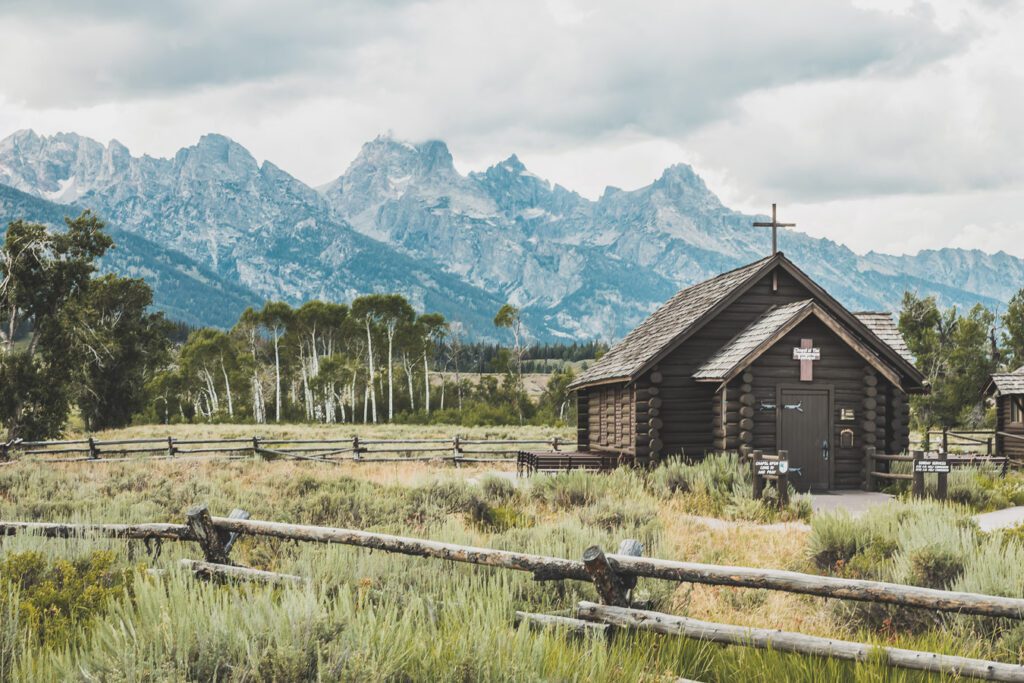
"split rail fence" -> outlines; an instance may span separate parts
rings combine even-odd
[[[358,436],[342,439],[278,439],[256,436],[243,438],[176,439],[172,437],[110,440],[99,440],[92,437],[75,440],[53,441],[16,441],[0,443],[0,464],[26,459],[49,463],[100,463],[123,462],[137,458],[160,460],[230,460],[258,457],[270,460],[280,458],[335,463],[347,462],[366,463],[430,461],[446,461],[456,464],[504,462],[515,463],[520,452],[525,448],[546,448],[556,453],[575,450],[576,442],[557,436],[547,439],[470,439],[456,435],[448,438],[398,439],[362,439]]]
[[[642,630],[718,643],[856,661],[882,661],[893,667],[1001,681],[1024,681],[1024,666],[1014,664],[837,640],[798,633],[714,623],[639,608],[633,604],[632,593],[638,578],[767,590],[995,618],[1024,620],[1024,599],[933,589],[899,584],[823,576],[780,570],[705,564],[644,557],[639,542],[624,540],[617,554],[606,554],[599,546],[591,546],[576,560],[347,529],[251,520],[243,510],[236,510],[228,517],[212,517],[205,505],[189,509],[184,524],[78,524],[0,521],[0,537],[25,532],[50,537],[100,536],[124,539],[187,541],[198,542],[205,559],[181,561],[195,576],[292,584],[305,584],[305,578],[233,565],[228,554],[239,535],[252,535],[304,542],[343,544],[386,552],[528,572],[537,580],[575,580],[593,582],[602,603],[578,602],[574,617],[518,612],[515,621],[534,627],[564,627],[575,633],[611,633],[613,629]]]

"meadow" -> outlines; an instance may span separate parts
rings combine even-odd
[[[540,632],[513,625],[514,610],[567,614],[580,599],[597,600],[593,586],[578,582],[535,582],[528,574],[354,549],[242,536],[231,557],[246,566],[310,577],[305,588],[202,582],[178,569],[178,559],[201,557],[194,543],[147,544],[95,538],[60,540],[21,535],[0,539],[0,681],[294,681],[298,680],[435,681],[517,680],[522,681],[674,681],[680,676],[701,681],[941,681],[940,677],[898,672],[874,663],[860,665],[638,634],[576,639],[554,629]],[[514,479],[509,466],[461,466],[426,463],[323,464],[289,461],[143,462],[54,465],[25,462],[0,467],[0,520],[104,522],[182,522],[189,506],[205,502],[216,516],[241,506],[258,519],[356,528],[572,558],[594,543],[613,550],[624,537],[641,540],[648,556],[836,574],[1024,597],[1024,536],[1015,530],[987,535],[975,528],[966,505],[899,502],[854,520],[843,513],[811,516],[808,500],[797,498],[785,511],[750,499],[745,472],[733,459],[720,456],[695,467],[674,462],[650,473],[627,470]],[[775,628],[953,654],[1022,661],[1024,629],[1015,623],[868,606],[767,591],[641,581],[637,592],[659,610],[727,623]],[[359,428],[360,438],[447,436],[545,438],[559,432],[535,428],[458,429],[442,427]],[[101,436],[247,436],[253,426],[136,427]],[[269,437],[348,436],[352,427],[262,426],[259,433]]]

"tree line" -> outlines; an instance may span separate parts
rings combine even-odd
[[[114,246],[98,217],[87,211],[58,230],[20,220],[8,224],[0,254],[0,417],[8,438],[49,438],[61,433],[75,408],[88,430],[123,426],[132,422],[253,422],[306,421],[324,423],[429,422],[463,424],[572,423],[576,417],[568,388],[575,364],[603,354],[607,347],[597,342],[563,345],[527,345],[518,309],[508,304],[495,313],[494,325],[508,336],[509,346],[471,341],[459,323],[432,312],[417,312],[401,294],[370,294],[346,304],[311,301],[295,308],[281,301],[246,310],[231,329],[189,328],[150,311],[153,294],[144,280],[98,274],[97,261]],[[979,304],[964,313],[941,309],[934,298],[905,293],[898,325],[932,388],[930,394],[913,398],[914,418],[919,427],[984,425],[992,422],[979,395],[989,373],[1024,366],[1024,292],[1019,291],[1001,317]],[[538,401],[529,399],[523,374],[553,368]]]
[[[436,422],[496,424],[568,420],[572,409],[566,388],[572,377],[571,367],[555,372],[538,402],[529,399],[522,379],[528,354],[518,309],[506,304],[496,313],[494,324],[510,336],[511,348],[489,347],[487,368],[499,376],[468,376],[475,368],[473,353],[486,346],[469,342],[461,325],[434,312],[418,313],[401,294],[374,294],[358,297],[349,304],[310,301],[296,308],[276,300],[243,312],[232,329],[188,328],[149,311],[153,293],[143,280],[97,274],[97,260],[114,246],[97,216],[87,211],[58,231],[17,220],[9,225],[0,255],[0,308],[3,312],[0,364],[0,417],[10,438],[45,438],[59,434],[76,406],[88,430],[124,426],[133,420],[156,422],[254,422],[306,421],[323,423]]]
[[[912,415],[915,425],[921,429],[938,427],[991,428],[994,424],[994,412],[986,409],[981,393],[989,375],[999,371],[1013,371],[1024,366],[1024,289],[1020,289],[1011,299],[1005,313],[1000,316],[978,303],[963,314],[955,307],[944,309],[939,307],[934,297],[921,297],[909,292],[904,293],[898,326],[931,388],[929,394],[912,397]]]

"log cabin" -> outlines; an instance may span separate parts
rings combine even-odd
[[[995,440],[996,454],[1019,460],[1024,458],[1024,366],[1013,373],[999,373],[991,375],[985,393],[994,400],[996,411],[996,435]]]
[[[879,453],[906,451],[909,445],[909,394],[927,392],[926,383],[889,313],[852,313],[843,306],[779,251],[771,256],[680,291],[579,376],[571,386],[578,399],[578,450],[614,457],[618,463],[653,464],[667,456],[683,454],[690,458],[721,451],[787,453],[797,490],[860,488],[865,484],[865,447],[875,447]]]

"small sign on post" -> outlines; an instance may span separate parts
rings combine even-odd
[[[914,461],[915,473],[927,474],[931,473],[946,474],[950,473],[950,464],[947,460],[927,459],[923,459]]]

